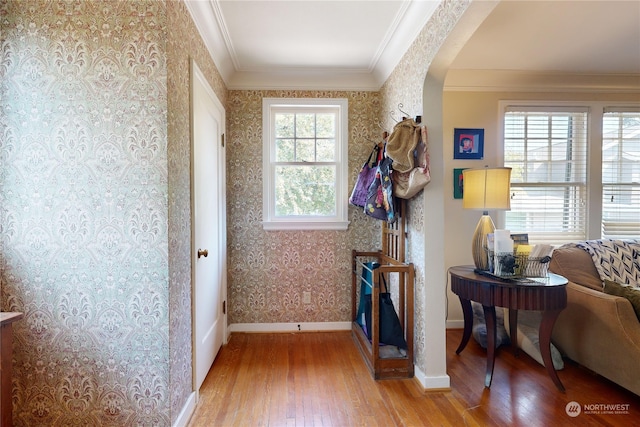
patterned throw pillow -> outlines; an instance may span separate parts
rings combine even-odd
[[[623,297],[629,300],[633,307],[636,315],[640,322],[640,288],[638,288],[626,285],[622,285],[613,281],[605,280],[604,292],[608,294]]]
[[[601,279],[634,286],[640,286],[640,240],[622,240],[602,239],[600,240],[592,240],[579,243],[576,245],[587,251],[591,256]]]

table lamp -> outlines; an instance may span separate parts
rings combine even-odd
[[[485,271],[489,269],[487,241],[487,235],[494,232],[495,226],[487,210],[510,210],[510,182],[511,168],[490,168],[486,167],[481,169],[463,169],[463,208],[468,209],[482,210],[483,214],[474,232],[472,243],[472,253],[476,269]]]

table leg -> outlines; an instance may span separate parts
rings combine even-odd
[[[550,347],[551,343],[551,335],[556,319],[562,310],[545,310],[543,313],[539,331],[539,341],[541,354],[547,371],[555,385],[561,391],[564,393],[565,389],[560,380],[553,364]]]
[[[511,345],[514,351],[515,358],[519,356],[519,349],[517,341],[517,329],[518,309],[509,309],[509,321],[510,335]]]
[[[485,380],[485,387],[490,387],[491,385],[493,370],[494,370],[496,343],[496,315],[494,306],[483,306],[487,333],[487,362]]]
[[[473,316],[471,302],[470,300],[459,297],[461,303],[463,314],[464,323],[464,327],[462,339],[456,351],[456,354],[460,354],[460,353],[466,346],[471,336],[473,323]]]

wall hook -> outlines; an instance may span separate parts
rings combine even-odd
[[[404,104],[400,103],[398,105],[398,110],[402,113],[403,113],[405,118],[411,117],[410,116],[407,112],[403,111],[404,106],[402,105]]]

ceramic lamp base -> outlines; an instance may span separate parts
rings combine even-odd
[[[487,245],[487,235],[495,231],[495,226],[490,216],[487,213],[483,214],[478,223],[473,236],[472,245],[472,255],[476,269],[485,271],[489,270],[489,265]]]

